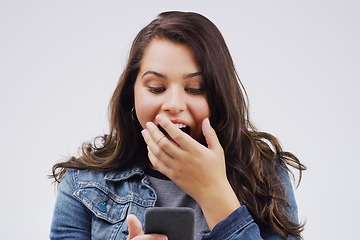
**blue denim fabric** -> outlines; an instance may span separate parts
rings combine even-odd
[[[144,223],[144,214],[146,209],[155,205],[156,199],[156,195],[143,171],[142,166],[136,166],[133,168],[125,171],[121,171],[105,173],[94,171],[78,170],[68,169],[59,186],[59,190],[55,206],[51,228],[50,239],[105,239],[109,240],[114,239],[126,239],[128,235],[126,217],[129,213],[137,216],[142,224]],[[205,235],[203,239],[217,239],[221,240],[230,239],[261,239],[259,227],[256,224],[245,206],[243,205],[231,214],[228,218],[221,222],[209,233]],[[284,174],[284,181],[287,197],[296,215],[297,210],[292,187],[287,174]],[[273,235],[265,239],[269,240],[282,239],[279,235]]]

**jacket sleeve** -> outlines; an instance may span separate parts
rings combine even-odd
[[[203,240],[227,240],[238,239],[255,240],[262,239],[261,237],[259,228],[248,211],[245,205],[243,205],[235,211],[229,216],[224,220],[216,225],[209,235],[204,237]]]
[[[59,239],[91,239],[91,215],[84,205],[79,202],[73,194],[75,191],[77,186],[76,185],[75,178],[72,169],[68,169],[59,185],[59,189],[55,205],[50,234],[50,239],[54,240]]]
[[[258,240],[262,239],[269,240],[281,240],[285,238],[276,233],[267,237],[263,238],[261,237],[259,226],[255,223],[253,218],[245,205],[243,205],[236,210],[229,216],[224,220],[216,225],[209,235],[203,237],[203,240]],[[283,170],[279,171],[280,177],[284,186],[285,193],[288,201],[292,209],[288,209],[287,214],[289,218],[295,222],[298,222],[297,215],[297,207],[291,182],[288,175],[287,171]],[[290,235],[290,239],[296,239],[296,238]]]

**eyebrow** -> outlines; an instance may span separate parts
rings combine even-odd
[[[194,72],[196,73],[191,73],[186,76],[185,75],[185,79],[193,78],[193,77],[202,75],[202,73],[200,72]]]
[[[167,77],[162,74],[155,71],[148,71],[144,73],[141,78],[142,78],[147,75],[152,74],[160,78],[164,78],[164,79]]]
[[[147,75],[152,74],[160,78],[166,79],[166,76],[162,74],[155,71],[147,71],[142,75],[141,79],[142,78]],[[201,72],[193,72],[195,73],[191,73],[185,76],[185,79],[194,78],[192,77],[198,76],[202,74]]]

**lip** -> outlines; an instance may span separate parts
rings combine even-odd
[[[180,119],[168,119],[174,124],[183,124],[191,128],[190,125],[190,123],[184,120]],[[153,123],[157,126],[161,125],[157,122],[155,122]]]
[[[168,119],[174,124],[182,124],[186,126],[184,129],[180,129],[183,131],[189,135],[190,135],[192,128],[191,128],[189,123],[187,121],[180,119]],[[157,125],[161,132],[162,131],[167,137],[168,135],[162,127],[158,124]]]
[[[171,120],[170,118],[170,121],[174,124],[183,124],[189,127],[190,127],[190,124],[187,122],[183,120],[179,119]]]

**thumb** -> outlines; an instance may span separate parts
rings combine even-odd
[[[215,130],[211,127],[210,122],[208,118],[205,118],[202,123],[202,128],[203,134],[205,138],[209,149],[217,151],[222,151],[222,148],[217,136]]]
[[[127,220],[128,226],[129,235],[128,240],[133,238],[137,236],[143,235],[142,226],[141,222],[138,219],[135,215],[131,214],[127,216]]]

